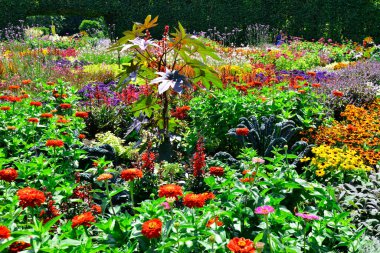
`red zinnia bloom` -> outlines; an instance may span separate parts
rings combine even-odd
[[[247,128],[236,128],[236,129],[235,131],[237,135],[242,136],[248,136],[249,132],[249,129]]]
[[[227,246],[233,253],[254,253],[255,251],[254,245],[252,241],[248,239],[243,238],[239,238],[235,237],[236,238],[231,239]]]
[[[32,81],[29,79],[25,80],[22,80],[22,84],[26,85],[31,83]]]
[[[95,214],[98,214],[102,213],[102,209],[101,206],[97,205],[93,205],[92,204],[91,209]]]
[[[142,229],[141,233],[147,238],[150,239],[155,238],[159,238],[161,235],[162,227],[162,223],[160,219],[156,218],[154,218],[143,223],[142,225]]]
[[[29,95],[27,94],[25,94],[20,97],[21,99],[25,98],[29,98]]]
[[[3,96],[0,96],[0,100],[2,100],[7,101],[9,97],[10,96],[5,95],[1,95]]]
[[[17,253],[22,251],[31,246],[31,245],[32,244],[21,241],[17,241],[13,243],[9,246],[8,253]]]
[[[344,95],[343,92],[337,90],[333,90],[332,93],[334,96],[341,97]]]
[[[321,84],[319,83],[314,83],[313,82],[312,87],[317,88],[321,87]]]
[[[199,195],[201,195],[205,198],[206,202],[208,200],[210,200],[215,198],[215,195],[211,192],[206,192]]]
[[[38,123],[39,121],[39,119],[37,118],[30,118],[29,117],[28,122],[34,123]]]
[[[30,106],[36,106],[37,107],[42,106],[42,103],[38,101],[31,101],[30,104]]]
[[[76,112],[75,115],[77,117],[84,118],[88,118],[88,112]]]
[[[127,169],[122,171],[121,174],[121,178],[125,180],[126,181],[130,181],[134,180],[138,178],[142,178],[143,176],[143,174],[141,170],[134,168],[130,169]]]
[[[211,219],[207,222],[206,227],[210,228],[214,223],[218,226],[223,226],[223,222],[220,221],[218,216],[215,216],[217,217]]]
[[[70,109],[71,108],[71,104],[65,103],[61,104],[60,103],[60,107],[63,109]]]
[[[10,230],[5,226],[0,226],[0,239],[6,239],[10,237]]]
[[[199,208],[203,207],[205,204],[206,199],[204,195],[200,194],[199,194],[190,193],[185,195],[183,203],[184,205],[190,208],[198,207]]]
[[[9,96],[8,99],[9,102],[20,102],[22,100],[21,97],[13,96]]]
[[[210,167],[210,174],[212,175],[219,176],[223,176],[224,174],[224,168],[220,167]]]
[[[95,222],[95,218],[92,213],[93,212],[85,212],[85,213],[75,216],[72,220],[72,228],[79,227],[77,226],[83,225],[89,227],[91,226],[91,223]]]
[[[57,123],[62,123],[63,124],[71,122],[70,121],[66,119],[62,118],[61,118],[57,120]]]
[[[84,134],[79,134],[78,137],[80,139],[85,139],[86,137],[86,135]]]
[[[6,111],[12,109],[8,106],[2,106],[1,108],[0,106],[0,110]]]
[[[0,170],[0,180],[5,180],[3,181],[11,182],[15,180],[18,176],[18,175],[17,171],[13,168],[8,168],[6,169]]]
[[[44,113],[39,116],[42,118],[52,118],[53,116],[53,114],[49,113]]]
[[[20,86],[18,85],[11,85],[7,88],[10,90],[15,90],[20,89]]]
[[[31,207],[40,206],[45,202],[46,198],[43,192],[33,188],[27,187],[17,191],[17,194],[19,198],[19,205],[24,208],[28,207],[29,206]]]
[[[64,142],[61,140],[47,140],[45,145],[48,147],[62,147],[64,146]]]
[[[165,197],[169,198],[170,197],[176,197],[181,196],[183,195],[181,186],[173,184],[168,184],[166,185],[160,186],[158,193],[159,193],[159,197]]]

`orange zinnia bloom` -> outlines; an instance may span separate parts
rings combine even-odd
[[[158,193],[159,193],[159,197],[166,197],[168,198],[173,197],[178,198],[176,197],[181,196],[183,195],[181,186],[173,184],[169,184],[161,186],[160,187]]]
[[[7,111],[11,109],[9,106],[2,106],[1,108],[0,106],[0,110]]]
[[[38,101],[31,101],[30,104],[30,106],[36,106],[37,107],[42,106],[42,103]]]
[[[48,147],[62,147],[64,146],[64,142],[61,140],[47,140],[45,145]]]
[[[253,253],[255,252],[255,248],[253,243],[251,240],[243,238],[239,238],[235,237],[236,238],[231,239],[227,246],[233,253]]]
[[[205,204],[206,199],[204,195],[200,194],[199,194],[190,193],[185,195],[183,203],[184,205],[190,208],[196,208],[194,207],[200,208],[204,206]]]
[[[141,170],[134,168],[130,169],[127,169],[122,171],[121,174],[121,178],[125,180],[126,181],[131,181],[140,178],[144,177],[143,176],[143,174]]]
[[[22,80],[22,84],[27,85],[31,83],[32,81],[29,79],[25,80]]]
[[[334,96],[341,97],[344,95],[343,92],[337,90],[333,90],[335,91],[332,91],[332,93]]]
[[[150,239],[155,238],[159,238],[161,235],[162,227],[162,223],[160,219],[156,218],[154,218],[143,223],[142,225],[142,229],[141,233],[147,238]]]
[[[100,175],[99,175],[97,179],[97,181],[105,181],[113,178],[112,174],[108,173],[104,173]]]
[[[52,118],[53,116],[53,114],[49,113],[44,113],[39,116],[42,118]]]
[[[37,118],[30,118],[29,117],[28,122],[34,123],[38,123],[39,121],[39,119]]]
[[[65,103],[61,104],[60,103],[60,107],[63,109],[70,109],[71,108],[71,104]]]
[[[76,112],[75,115],[77,117],[84,118],[88,118],[88,112]]]
[[[73,228],[77,227],[81,225],[89,227],[91,226],[91,223],[95,222],[95,218],[91,212],[85,212],[85,213],[75,216],[72,220],[72,228]]]
[[[3,181],[11,182],[15,180],[18,176],[18,175],[17,171],[13,168],[8,168],[6,169],[0,170],[0,180],[5,180]]]
[[[0,239],[6,239],[10,237],[10,230],[5,226],[0,226]]]
[[[45,202],[46,198],[43,192],[33,188],[27,187],[17,191],[17,195],[19,198],[19,204],[22,208],[40,206]]]

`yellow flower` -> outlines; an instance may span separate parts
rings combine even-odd
[[[322,169],[320,170],[316,170],[316,175],[319,177],[323,177],[325,175],[325,171]]]

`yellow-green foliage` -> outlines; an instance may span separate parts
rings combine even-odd
[[[118,65],[116,64],[90,64],[92,65],[88,65],[84,66],[84,72],[89,73],[110,72],[111,72],[115,75],[117,75],[119,71]]]
[[[96,134],[96,138],[100,144],[107,144],[114,148],[114,149],[116,153],[119,157],[131,160],[136,160],[138,157],[138,150],[133,147],[135,143],[131,143],[125,147],[124,144],[125,141],[115,135],[109,131],[105,133],[100,133]]]

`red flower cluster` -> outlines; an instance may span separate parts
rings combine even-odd
[[[183,106],[181,107],[177,107],[176,110],[171,112],[171,116],[181,120],[186,118],[189,115],[187,114],[190,109],[190,107],[188,106]]]
[[[205,156],[204,149],[203,138],[201,137],[197,140],[196,151],[193,157],[193,175],[196,177],[202,176],[204,173],[203,166],[204,168],[206,164],[205,162],[206,154]]]
[[[10,230],[5,226],[0,226],[0,239],[6,239],[10,237]]]
[[[249,132],[249,129],[247,128],[236,128],[236,129],[235,131],[237,135],[242,136],[248,136]]]
[[[143,223],[142,225],[142,229],[141,233],[147,238],[150,239],[154,238],[158,238],[161,236],[162,226],[163,225],[160,219],[156,218],[154,218]]]
[[[69,123],[70,121],[66,119],[62,118],[61,118],[57,120],[57,123],[66,124],[64,123]]]
[[[333,90],[332,93],[334,96],[338,97],[342,97],[344,95],[343,92],[337,90]]]
[[[144,177],[143,176],[143,174],[141,170],[134,168],[130,169],[127,169],[122,171],[121,174],[121,178],[125,180],[126,181],[131,181],[140,178]]]
[[[43,210],[41,211],[40,216],[41,217],[43,218],[43,222],[44,224],[51,220],[52,219],[60,215],[60,213],[59,211],[54,205],[55,202],[53,200],[49,200],[48,203],[47,211]],[[49,199],[49,194],[48,197]]]
[[[85,213],[75,216],[74,217],[72,220],[72,228],[73,228],[77,227],[81,225],[89,227],[91,226],[91,223],[95,222],[95,218],[92,213],[93,212],[85,212]]]
[[[63,109],[70,109],[71,108],[71,104],[66,103],[62,103],[61,105],[60,103],[60,107]]]
[[[154,161],[156,157],[156,154],[148,149],[148,150],[141,155],[142,164],[141,169],[148,169],[152,171],[154,170]]]
[[[217,215],[216,217],[211,219],[207,222],[206,227],[210,228],[214,223],[218,226],[223,226],[223,222],[219,220],[219,218]]]
[[[236,238],[231,239],[227,246],[233,253],[253,253],[255,252],[255,248],[253,243],[251,240],[243,238],[239,238],[235,237]]]
[[[175,197],[182,196],[183,195],[181,186],[173,184],[168,184],[160,187],[158,193],[159,193],[159,197],[167,197],[167,198],[171,197]]]
[[[38,101],[31,101],[30,104],[30,106],[36,106],[37,107],[42,106],[42,103]]]
[[[15,180],[18,176],[18,175],[17,171],[13,168],[8,168],[6,169],[0,170],[0,180],[5,180],[3,181],[11,182]]]
[[[313,82],[312,87],[317,88],[321,87],[321,84],[319,83],[314,83]]]
[[[64,142],[61,140],[47,140],[45,145],[48,147],[62,147],[64,146]]]
[[[88,112],[76,112],[75,115],[75,117],[84,118],[82,119],[87,118],[88,118]]]
[[[216,176],[223,176],[224,174],[224,168],[220,167],[210,167],[210,174]]]
[[[27,187],[17,191],[17,195],[19,198],[19,204],[22,208],[40,206],[45,202],[46,198],[43,192],[33,188]]]
[[[21,97],[13,96],[8,96],[7,100],[10,102],[19,102],[23,99]]]
[[[32,245],[29,243],[28,243],[21,241],[17,241],[13,243],[12,243],[8,249],[8,253],[17,253],[23,251]]]

